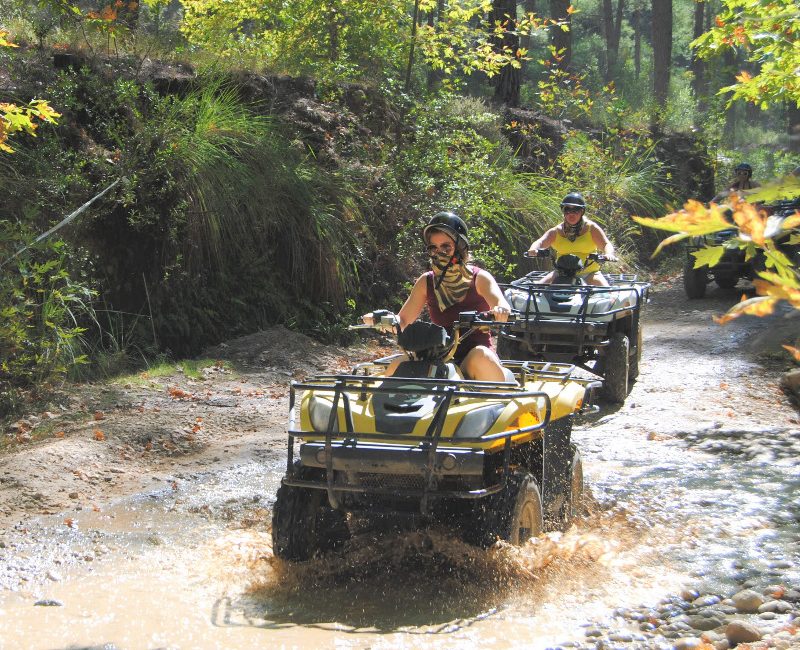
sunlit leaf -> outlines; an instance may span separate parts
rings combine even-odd
[[[793,357],[796,361],[800,361],[800,349],[787,345],[782,345],[782,347],[788,351]]]
[[[759,296],[744,300],[733,307],[721,317],[714,316],[713,319],[718,324],[723,325],[743,315],[751,315],[761,317],[772,314],[778,299],[767,296]]]
[[[699,268],[705,266],[712,267],[719,263],[725,251],[725,247],[721,246],[707,246],[697,251],[693,251],[692,254],[696,259],[694,268]]]
[[[753,190],[748,190],[744,192],[749,202],[756,203],[772,203],[782,200],[789,200],[800,197],[800,176],[790,174],[782,178],[765,184],[761,187]]]

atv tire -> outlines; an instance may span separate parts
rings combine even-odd
[[[627,335],[617,331],[612,336],[606,349],[603,367],[604,371],[604,380],[601,392],[604,398],[611,402],[618,403],[624,402],[629,390],[629,341]]]
[[[685,293],[689,299],[699,299],[705,296],[708,279],[708,267],[694,268],[694,257],[690,255],[685,264],[683,277]]]
[[[478,501],[472,512],[471,521],[465,522],[464,540],[468,543],[487,549],[500,538],[515,545],[524,545],[530,538],[539,536],[544,530],[543,510],[540,489],[533,475],[521,472],[517,472],[509,477],[505,488],[501,492]]]
[[[735,288],[738,282],[739,278],[735,276],[725,276],[715,277],[715,281],[717,285],[720,289],[727,290],[731,290]]]
[[[497,354],[500,359],[505,360],[517,360],[521,361],[530,360],[531,356],[525,345],[519,342],[508,338],[500,334],[497,339]]]
[[[561,517],[561,529],[566,530],[581,513],[583,508],[584,496],[584,480],[582,462],[579,450],[574,444],[570,444],[570,450],[572,454],[567,498],[562,508]]]
[[[302,561],[310,559],[317,553],[335,549],[350,537],[345,514],[332,508],[325,502],[326,493],[321,490],[283,485],[278,490],[276,502],[273,509],[272,529],[273,551],[274,555],[287,561]]]
[[[630,358],[628,377],[629,381],[635,381],[638,377],[643,345],[643,326],[640,321],[638,328],[636,339],[637,339],[636,348],[636,354]]]

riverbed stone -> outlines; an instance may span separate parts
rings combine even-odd
[[[692,606],[696,608],[710,606],[715,605],[721,602],[721,597],[716,595],[708,594],[695,599],[691,602]]]
[[[704,631],[713,630],[723,625],[724,621],[720,618],[713,616],[692,616],[689,620],[689,625],[694,629]]]
[[[765,597],[754,590],[746,589],[733,595],[731,599],[739,612],[746,613],[753,613],[757,612],[759,607],[765,602]]]
[[[771,600],[763,603],[758,609],[759,613],[769,612],[780,613],[786,613],[792,610],[793,608],[792,604],[782,600]]]
[[[675,640],[673,646],[674,650],[693,650],[700,647],[702,643],[701,639],[694,637],[683,637]]]
[[[725,630],[725,635],[732,647],[742,643],[750,643],[758,641],[762,639],[763,635],[761,631],[757,626],[742,620],[734,620],[729,623]]]

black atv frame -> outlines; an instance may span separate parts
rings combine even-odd
[[[498,333],[498,354],[505,359],[540,360],[569,363],[604,378],[601,394],[610,401],[623,402],[629,391],[629,382],[638,377],[642,343],[641,309],[649,300],[649,283],[638,281],[635,274],[603,274],[611,286],[540,284],[547,272],[535,271],[500,288],[528,291],[525,309],[515,319]],[[633,289],[636,297],[634,305],[588,314],[590,298],[603,294],[612,294]],[[556,296],[561,295],[582,296],[577,314],[540,309],[536,299],[537,295]],[[611,317],[607,322],[597,319]]]
[[[506,382],[376,376],[368,374],[368,369],[386,365],[394,356],[356,366],[351,374],[319,375],[303,382],[291,382],[286,474],[278,491],[294,491],[282,501],[300,504],[290,508],[276,508],[272,522],[277,555],[292,560],[306,560],[316,552],[328,550],[347,538],[345,513],[387,513],[421,522],[440,520],[463,526],[465,541],[485,548],[501,537],[509,539],[510,513],[521,488],[534,481],[547,527],[564,529],[576,513],[580,496],[572,494],[575,472],[582,473],[580,456],[570,437],[575,413],[551,423],[551,403],[546,392],[524,390]],[[532,426],[471,438],[461,436],[457,439],[441,435],[451,404],[468,397],[509,401],[528,396],[544,400],[546,417]],[[388,400],[404,395],[431,395],[438,403],[430,426],[423,436],[355,431],[349,406],[351,398],[364,399],[367,393],[386,396]],[[295,405],[300,391],[332,394],[333,404],[326,431],[310,437],[324,436],[324,441],[295,442],[311,435],[297,426]],[[591,393],[598,383],[571,378],[573,367],[563,364],[520,362],[508,365],[522,384],[527,376],[565,382],[569,380],[583,382],[586,392],[580,414],[596,410],[591,404]],[[513,436],[542,430],[541,436],[524,443],[512,444]],[[477,445],[495,440],[505,441],[499,451],[483,450]],[[337,410],[341,401],[345,415],[345,431],[338,431]],[[310,532],[303,537],[299,530],[305,526]]]

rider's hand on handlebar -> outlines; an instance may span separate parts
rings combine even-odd
[[[511,311],[507,306],[497,305],[490,310],[490,312],[493,316],[496,322],[507,322],[509,318]]]

